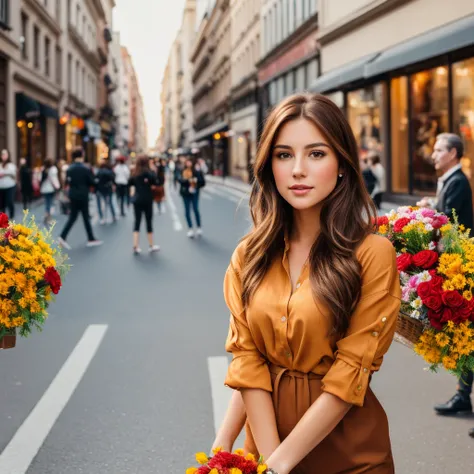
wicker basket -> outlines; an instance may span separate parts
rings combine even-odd
[[[399,312],[397,320],[396,333],[396,340],[410,347],[417,343],[424,330],[424,326],[421,322],[410,317],[403,312]]]
[[[10,331],[6,334],[2,336],[0,336],[0,349],[10,349],[15,347],[16,343],[16,332],[17,331],[14,330]]]

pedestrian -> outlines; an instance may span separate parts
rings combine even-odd
[[[95,177],[96,187],[96,194],[98,211],[101,225],[105,224],[107,220],[107,210],[110,209],[113,223],[117,221],[116,214],[113,202],[113,190],[115,175],[108,163],[103,159]],[[102,202],[104,205],[104,212],[102,209]]]
[[[125,204],[128,198],[128,184],[130,177],[130,170],[128,166],[125,162],[125,158],[122,156],[118,158],[117,163],[114,169],[117,198],[120,205],[120,215],[125,218]]]
[[[160,250],[159,246],[154,244],[153,227],[153,188],[158,185],[157,176],[151,171],[148,157],[142,156],[138,158],[129,183],[130,185],[135,217],[133,236],[133,251],[136,255],[142,253],[139,244],[139,234],[141,221],[143,215],[145,216],[148,240],[150,253],[156,252]]]
[[[368,161],[366,157],[360,158],[359,163],[364,182],[369,195],[371,195],[375,187],[376,181],[377,181],[375,176],[368,165]]]
[[[22,198],[23,206],[23,210],[28,210],[33,199],[33,192],[32,171],[28,164],[26,158],[22,157],[19,162],[20,166],[19,171],[19,180]]]
[[[5,149],[1,150],[0,165],[0,212],[4,212],[8,209],[9,218],[14,219],[15,209],[14,203],[15,197],[17,170],[15,164],[12,163],[9,151]]]
[[[174,189],[177,190],[178,186],[180,183],[180,179],[183,169],[183,165],[182,163],[183,157],[179,156],[177,160],[174,161],[173,175]]]
[[[432,158],[435,168],[441,175],[438,179],[436,200],[426,197],[416,204],[422,207],[432,206],[438,211],[444,213],[452,220],[455,212],[459,221],[466,229],[470,229],[472,234],[474,216],[472,200],[472,193],[469,181],[463,172],[460,161],[464,154],[464,148],[462,140],[458,135],[450,133],[438,134],[434,147]],[[441,415],[451,415],[461,413],[472,413],[472,405],[471,398],[474,375],[472,371],[459,378],[457,391],[452,398],[445,403],[434,406],[434,410]],[[474,428],[468,433],[474,437]]]
[[[375,178],[375,185],[371,193],[371,196],[378,210],[382,209],[381,208],[381,204],[384,192],[386,192],[386,180],[385,169],[381,163],[380,156],[376,153],[373,152],[368,154],[368,168],[372,173]]]
[[[156,168],[158,180],[160,184],[156,188],[154,195],[154,199],[157,204],[159,216],[162,214],[162,204],[165,199],[165,193],[166,171],[166,161],[162,159],[157,162]]]
[[[41,177],[40,188],[40,192],[44,199],[45,207],[44,223],[49,224],[51,220],[51,211],[56,193],[60,190],[60,184],[58,174],[58,170],[54,163],[53,159],[49,158],[45,160],[45,161]]]
[[[195,235],[200,236],[202,235],[201,219],[199,208],[200,189],[205,186],[205,178],[198,164],[196,166],[192,160],[187,159],[179,181],[181,186],[180,191],[183,200],[185,211],[185,215],[188,226],[188,231],[187,236],[192,239]],[[193,211],[197,228],[195,233],[193,228],[193,224],[191,216],[191,208]]]
[[[253,227],[234,252],[224,280],[224,295],[231,314],[226,350],[234,354],[225,381],[226,385],[240,392],[248,419],[246,450],[264,457],[270,473],[325,474],[371,472],[379,474],[394,474],[394,469],[387,416],[370,387],[370,383],[392,341],[399,311],[401,293],[394,249],[388,239],[375,235],[372,222],[377,212],[365,189],[359,166],[356,140],[344,115],[332,101],[321,95],[299,94],[288,97],[275,107],[266,120],[255,162],[255,182],[252,188],[250,203]],[[235,412],[227,414],[225,419],[240,422],[239,403]],[[218,433],[234,433],[234,426],[227,426]]]
[[[68,168],[66,175],[66,186],[70,203],[70,212],[68,220],[58,239],[59,244],[64,248],[71,251],[71,247],[67,242],[67,237],[77,219],[80,212],[82,215],[88,240],[87,247],[95,247],[103,244],[103,242],[95,238],[90,221],[89,210],[89,194],[90,190],[94,185],[94,177],[91,170],[84,163],[84,150],[80,147],[76,147],[72,153],[73,163]]]

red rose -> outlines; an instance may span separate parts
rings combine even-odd
[[[409,224],[410,220],[409,218],[404,217],[395,221],[395,222],[393,227],[395,232],[402,232],[403,228],[408,224]]]
[[[4,213],[0,213],[0,228],[7,228],[9,224],[8,216]]]
[[[443,329],[443,325],[441,321],[443,314],[442,312],[437,312],[430,309],[429,308],[427,315],[429,320],[432,327],[438,330],[442,330]]]
[[[424,269],[428,269],[434,266],[438,261],[438,254],[431,250],[424,250],[419,252],[413,256],[413,264]]]
[[[61,279],[59,274],[55,268],[54,267],[50,267],[48,268],[47,268],[45,273],[44,278],[48,284],[49,284],[51,289],[54,294],[58,294],[59,291],[62,285]]]
[[[441,220],[437,218],[434,218],[431,223],[431,224],[434,229],[438,229],[442,227],[445,223]]]
[[[432,289],[432,291],[439,292],[443,291],[442,290],[442,286],[444,282],[444,279],[441,277],[437,275],[434,275],[430,281],[428,282],[430,285]]]
[[[462,305],[454,310],[453,315],[453,321],[457,324],[459,324],[463,322],[468,320],[472,312],[472,308],[467,300],[464,300]]]
[[[449,321],[453,321],[454,315],[453,311],[452,309],[448,307],[444,307],[443,311],[442,312],[441,322],[446,323]]]
[[[447,306],[451,308],[458,308],[462,306],[465,300],[464,299],[462,295],[458,292],[454,290],[449,290],[451,291],[446,291],[442,293],[442,302]]]
[[[377,226],[386,225],[390,224],[389,223],[389,220],[387,216],[382,216],[377,218]]]
[[[431,288],[430,282],[422,282],[418,285],[417,290],[417,292],[418,296],[422,299],[423,303],[427,297],[428,298],[431,294],[432,286]]]
[[[399,255],[396,260],[397,260],[397,268],[399,272],[401,272],[407,270],[412,264],[412,255],[407,253],[406,253]]]
[[[427,298],[423,299],[422,300],[424,305],[431,309],[435,311],[439,311],[442,307],[443,306],[443,302],[441,296],[438,294],[430,294]]]

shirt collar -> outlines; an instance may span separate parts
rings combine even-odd
[[[456,172],[462,168],[462,166],[459,162],[459,164],[450,169],[441,176],[437,180],[443,183],[451,176]]]

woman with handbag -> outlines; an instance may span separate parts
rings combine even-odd
[[[144,215],[146,220],[147,232],[150,253],[156,252],[160,250],[159,246],[154,244],[153,229],[153,225],[152,221],[153,215],[153,193],[159,183],[156,175],[151,171],[148,157],[138,157],[136,164],[129,182],[131,189],[132,200],[134,208],[135,219],[133,235],[133,251],[135,255],[141,254],[141,250],[139,246],[139,234],[142,217]]]
[[[45,160],[45,161],[42,173],[40,188],[41,195],[43,196],[45,204],[45,212],[44,223],[49,224],[51,220],[51,211],[56,193],[60,190],[60,186],[58,174],[58,170],[54,163],[53,159],[49,158]]]

